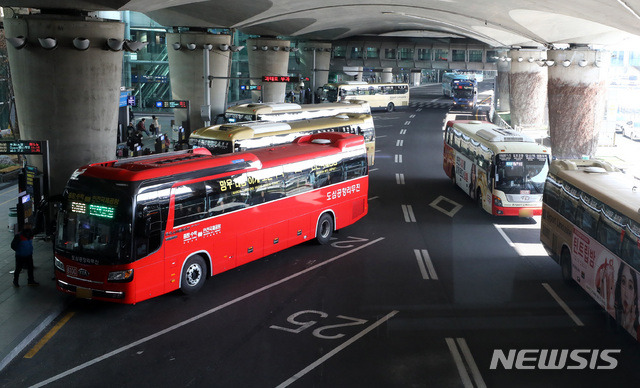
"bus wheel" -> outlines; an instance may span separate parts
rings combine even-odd
[[[560,260],[561,269],[562,273],[562,277],[565,282],[569,284],[573,284],[573,280],[571,272],[571,256],[569,251],[566,247],[562,249]]]
[[[200,256],[196,255],[188,259],[188,260],[184,267],[181,282],[181,291],[186,294],[191,294],[195,293],[201,289],[206,279],[206,265],[204,259]]]
[[[394,104],[391,102],[389,102],[386,109],[387,109],[388,112],[390,112],[394,110]]]
[[[317,225],[316,234],[316,239],[319,244],[325,245],[329,243],[334,230],[333,227],[333,218],[328,213],[324,213],[320,218]]]

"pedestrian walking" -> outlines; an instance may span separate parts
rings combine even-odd
[[[160,131],[161,127],[156,116],[154,114],[152,117],[152,122],[150,126],[151,133],[155,135],[161,134],[160,133]]]
[[[13,284],[15,288],[20,286],[18,281],[20,272],[23,268],[27,268],[28,280],[28,285],[33,286],[39,285],[39,283],[35,281],[33,271],[34,271],[33,258],[33,233],[30,224],[25,224],[23,228],[19,233],[15,235],[11,243],[11,247],[15,252],[15,267]]]

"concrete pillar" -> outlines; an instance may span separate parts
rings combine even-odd
[[[511,121],[512,128],[521,129],[540,129],[546,127],[546,119],[547,115],[546,110],[547,86],[547,67],[541,65],[537,59],[546,58],[545,52],[539,51],[526,51],[512,50],[508,53],[511,60],[511,69],[509,77],[509,86]],[[528,59],[533,57],[533,62]]]
[[[204,123],[201,113],[201,108],[205,103],[204,58],[206,54],[209,59],[208,72],[212,77],[211,82],[206,84],[210,101],[211,120],[215,120],[216,115],[224,113],[226,109],[226,98],[228,89],[231,58],[232,53],[230,49],[231,35],[217,35],[201,32],[184,32],[180,33],[167,33],[166,37],[172,95],[173,100],[188,100],[190,104],[190,131],[203,127]],[[175,119],[178,125],[187,120],[187,111],[183,109],[174,109]],[[205,45],[211,45],[211,50],[205,48]]]
[[[381,76],[381,83],[392,83],[393,81],[393,69],[391,68],[383,68],[383,70]]]
[[[412,86],[418,86],[420,85],[421,77],[421,73],[417,73],[413,72],[411,74],[411,79],[410,81]]]
[[[548,59],[554,62],[548,71],[548,78],[549,117],[551,144],[553,155],[559,158],[573,158],[585,155],[593,156],[596,152],[600,130],[603,120],[606,90],[606,77],[608,69],[609,59],[604,59],[605,52],[585,49],[548,51]]]
[[[273,82],[263,83],[261,80],[263,76],[284,76],[288,75],[288,69],[289,49],[284,49],[290,47],[290,41],[281,40],[274,38],[252,38],[247,40],[247,44],[249,67],[249,71],[252,84],[262,85],[262,93],[256,91],[252,92],[252,99],[255,103],[260,97],[265,102],[284,102],[286,83],[280,82]]]
[[[313,91],[322,86],[328,83],[329,71],[331,55],[331,43],[325,42],[303,42],[298,45],[299,50],[297,55],[300,55],[303,72],[302,76],[308,76],[310,79],[310,84],[306,85]]]
[[[60,194],[73,171],[84,164],[115,159],[115,152],[123,54],[105,49],[107,40],[113,38],[122,42],[124,34],[124,23],[91,18],[37,14],[4,19],[5,34],[6,38],[26,37],[26,46],[18,50],[9,42],[7,46],[21,137],[26,140],[49,140],[51,194]],[[39,38],[56,38],[57,47],[47,50],[40,45]],[[85,51],[75,48],[72,41],[79,37],[89,39],[89,46]],[[29,163],[42,169],[42,157],[29,157]]]
[[[509,84],[511,65],[511,61],[501,60],[496,61],[497,69],[497,74],[495,82],[495,109],[499,112],[510,112],[510,103]]]

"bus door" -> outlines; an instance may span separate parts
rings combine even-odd
[[[168,195],[162,196],[162,190],[149,190],[138,196],[134,219],[133,241],[134,247],[134,256],[137,263],[134,274],[136,281],[136,299],[145,299],[165,293],[165,270],[164,266],[165,250],[163,242],[163,237],[167,219],[168,205]]]

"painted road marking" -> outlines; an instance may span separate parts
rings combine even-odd
[[[506,242],[517,252],[519,256],[547,256],[547,253],[544,247],[541,243],[513,243],[512,241],[506,234],[502,229],[502,226],[495,224],[493,225],[498,231]]]
[[[417,107],[416,112],[421,112],[422,110],[422,108],[418,108]]]
[[[193,317],[178,323],[167,328],[114,350],[99,357],[90,360],[41,382],[32,386],[38,388],[59,380],[74,373],[117,355],[123,352],[134,348],[168,333],[176,330],[235,304],[289,281],[309,272],[316,270],[353,253],[384,240],[383,236],[358,247],[342,253],[334,257],[274,282],[208,310]]]
[[[414,249],[414,251],[423,279],[427,280],[431,279],[438,280],[438,276],[437,275],[429,254],[426,249],[418,250],[420,249]]]
[[[411,121],[405,121],[404,125],[408,126],[409,124],[410,126]]]
[[[584,326],[583,322],[577,317],[569,307],[555,292],[548,283],[542,283],[542,285],[550,294],[563,309],[571,318],[576,324],[578,326]]]
[[[397,140],[396,145],[397,146],[401,147],[402,145],[403,147],[403,140]]]
[[[401,135],[405,135],[407,132],[407,130],[405,129],[401,129],[399,133]]]
[[[283,388],[288,386],[293,383],[318,366],[342,350],[354,343],[365,335],[390,319],[398,313],[398,311],[394,310],[359,333],[344,343],[300,371],[284,382],[277,386],[277,388]]]
[[[470,371],[477,388],[486,388],[486,385],[482,377],[464,338],[456,338],[456,341],[452,338],[445,338],[446,342],[453,357],[462,381],[465,388],[473,388],[474,386],[469,375]],[[464,358],[464,362],[459,352],[461,351]],[[460,351],[457,351],[459,346]]]
[[[369,169],[369,173],[373,172],[378,170],[378,168],[372,168],[374,169]]]
[[[398,173],[396,173],[396,180],[397,184],[402,185],[406,184],[405,183],[404,174]]]
[[[402,154],[396,154],[395,157],[395,162],[398,163],[402,163]]]
[[[373,196],[375,197],[371,197],[367,200],[371,201],[379,198],[379,196]]]
[[[449,216],[449,217],[453,217],[463,206],[443,196],[439,196],[439,197],[429,204],[433,208]]]
[[[416,222],[416,219],[411,205],[402,205],[402,208],[404,216],[405,222]]]
[[[74,312],[69,312],[56,324],[54,326],[37,344],[26,353],[24,357],[29,359],[36,355],[41,348],[61,329],[74,314]]]
[[[417,116],[414,114],[412,114],[408,117],[410,118],[414,118]]]

